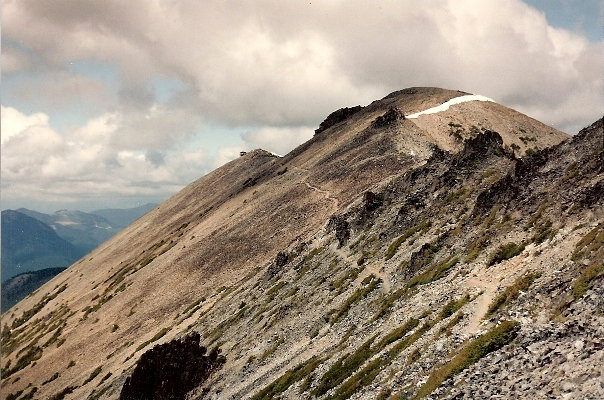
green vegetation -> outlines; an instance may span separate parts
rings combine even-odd
[[[98,391],[98,392],[95,390],[90,394],[87,400],[98,400],[105,392],[111,388],[111,385],[107,385]]]
[[[32,389],[27,393],[22,396],[24,397],[20,397],[19,400],[29,400],[33,399],[33,397],[38,390],[38,388],[36,387],[32,387]]]
[[[541,218],[543,214],[547,208],[547,204],[541,204],[537,210],[534,215],[533,214],[529,220],[528,220],[526,225],[525,225],[524,229],[527,230],[535,225]]]
[[[336,323],[342,319],[348,312],[351,307],[365,297],[375,289],[376,289],[379,283],[381,283],[381,279],[376,278],[375,275],[371,274],[362,281],[362,286],[353,293],[344,303],[331,319],[331,323],[332,325]]]
[[[489,242],[488,238],[485,236],[483,236],[471,242],[467,249],[468,253],[464,261],[464,262],[469,263],[475,260],[478,256],[487,246]]]
[[[604,263],[594,260],[585,268],[573,284],[572,288],[572,292],[575,299],[581,298],[590,287],[592,282],[598,277],[604,274]],[[604,256],[604,251],[601,251],[603,254]]]
[[[313,394],[320,397],[332,388],[337,386],[346,379],[369,358],[375,354],[375,351],[372,352],[371,345],[375,339],[375,335],[361,345],[356,351],[341,358],[322,376],[318,387],[314,390]]]
[[[253,395],[252,400],[259,400],[276,398],[281,393],[287,390],[290,386],[307,377],[325,360],[314,356],[292,369],[288,371],[254,396]]]
[[[345,291],[347,287],[345,283],[353,282],[363,270],[363,268],[351,268],[342,278],[329,282],[329,291],[336,291],[335,296],[339,295]]]
[[[522,136],[519,137],[519,138],[525,145],[529,143],[527,142],[535,142],[537,140],[536,137]]]
[[[112,376],[112,374],[113,373],[109,372],[104,376],[103,376],[101,380],[97,386],[101,385],[104,382]]]
[[[23,392],[23,390],[21,390],[15,393],[11,393],[7,395],[6,400],[16,400],[20,397]]]
[[[496,297],[489,306],[488,310],[484,317],[485,319],[495,314],[498,310],[504,306],[506,306],[519,296],[520,291],[526,291],[535,280],[541,276],[541,272],[531,272],[533,273],[528,273],[519,278],[511,285],[505,289],[503,293]]]
[[[279,291],[286,283],[283,281],[279,281],[279,282],[269,289],[266,293],[266,295],[267,299],[265,303],[267,304],[273,301],[274,299],[277,295]]]
[[[42,385],[46,385],[46,384],[51,382],[55,380],[59,377],[59,373],[57,372],[55,372],[51,377],[43,382]]]
[[[443,334],[447,335],[445,336],[450,336],[452,332],[452,328],[460,322],[464,317],[465,316],[463,312],[459,312],[456,316],[449,321],[445,326],[441,327],[438,333],[436,334],[434,339],[436,339],[442,335]]]
[[[407,288],[412,288],[418,285],[422,285],[427,284],[446,276],[447,272],[456,264],[458,263],[459,259],[454,256],[450,256],[445,259],[428,267],[424,272],[412,278],[407,284]]]
[[[467,293],[466,295],[456,300],[452,300],[445,305],[441,311],[439,317],[441,320],[449,317],[470,301],[470,297]]]
[[[49,398],[51,399],[48,400],[63,400],[67,395],[72,393],[76,388],[76,387],[71,386],[67,386],[60,392]]]
[[[427,221],[423,221],[423,222],[419,224],[414,226],[408,230],[394,241],[391,244],[387,250],[385,257],[386,261],[393,257],[396,253],[399,247],[409,238],[418,232],[425,233],[431,226],[431,222]]]
[[[510,242],[500,246],[490,257],[488,264],[490,266],[500,263],[500,262],[514,257],[520,254],[524,250],[526,246],[526,242],[522,242],[519,244],[512,242]]]
[[[419,390],[413,398],[418,399],[428,395],[444,381],[452,377],[473,364],[486,355],[501,348],[512,341],[516,337],[519,323],[514,321],[504,321],[486,333],[468,344],[451,360],[441,367],[433,371],[424,385]]]
[[[377,349],[380,351],[388,345],[402,338],[407,335],[410,331],[418,326],[420,321],[416,318],[412,318],[401,326],[395,329],[390,332],[383,338],[380,341],[377,345]]]
[[[600,223],[589,232],[576,244],[575,249],[571,258],[574,261],[578,261],[589,255],[594,251],[601,250],[604,246],[604,224]]]
[[[163,337],[164,335],[170,331],[170,327],[166,327],[162,329],[157,333],[150,339],[142,343],[136,348],[135,352],[137,352],[147,346],[147,345],[156,341]]]
[[[444,199],[442,204],[447,205],[461,198],[465,198],[465,196],[469,189],[463,188],[460,189],[454,192],[449,192],[445,198]]]
[[[555,235],[557,230],[552,229],[552,222],[548,219],[543,222],[536,225],[536,232],[531,240],[536,244],[540,244],[549,239],[553,238]]]
[[[494,205],[486,219],[482,222],[481,227],[485,230],[489,229],[492,224],[494,221],[500,208],[500,206],[498,205]]]
[[[384,355],[373,359],[364,367],[358,372],[346,380],[329,399],[336,400],[343,400],[349,398],[360,389],[370,384],[384,367],[392,362],[398,355],[412,344],[431,328],[431,323],[425,323],[411,335],[399,341]],[[412,320],[399,329],[399,332],[395,335],[400,335],[401,337],[416,326],[416,320]],[[370,349],[370,353],[366,359],[382,351],[384,346],[386,346],[386,340],[382,340],[375,347]],[[344,378],[348,378],[347,374]]]
[[[2,370],[3,374],[2,375],[3,379],[26,367],[31,363],[41,358],[42,354],[42,349],[38,346],[28,346],[27,352],[18,359],[15,363],[14,367],[7,370]]]
[[[40,301],[30,309],[23,312],[23,314],[18,318],[14,320],[11,327],[13,329],[17,328],[22,325],[29,320],[41,310],[43,309],[46,304],[55,298],[67,288],[66,283],[58,288],[54,293],[44,295]]]
[[[93,370],[89,376],[83,383],[83,385],[85,385],[90,382],[97,376],[99,375],[102,370],[102,368],[103,367],[99,366]]]
[[[392,307],[396,301],[407,294],[407,287],[402,287],[404,288],[400,288],[394,292],[384,296],[380,305],[380,309],[376,313],[372,319],[373,322],[387,315]]]
[[[263,361],[276,351],[279,346],[285,341],[283,337],[280,337],[271,347],[264,351],[260,358],[260,361]]]

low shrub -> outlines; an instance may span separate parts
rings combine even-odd
[[[519,278],[511,285],[504,290],[504,292],[497,296],[491,303],[484,318],[488,318],[497,312],[501,308],[517,298],[520,291],[526,291],[535,280],[541,276],[541,272],[532,272],[534,273],[529,273]]]
[[[500,263],[500,262],[514,257],[520,254],[526,248],[526,243],[524,242],[517,244],[513,242],[509,242],[499,247],[490,257],[488,264],[490,266]]]
[[[414,397],[414,399],[419,399],[428,395],[444,381],[454,376],[473,364],[486,355],[501,348],[512,341],[516,337],[519,326],[519,323],[515,321],[503,321],[503,322],[468,344],[451,360],[441,367],[433,371],[424,385],[419,390]]]

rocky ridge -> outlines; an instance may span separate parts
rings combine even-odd
[[[601,303],[604,233],[602,119],[567,141],[564,135],[514,111],[490,102],[456,104],[446,111],[409,120],[403,117],[440,104],[461,94],[436,88],[413,88],[397,92],[345,116],[281,159],[258,150],[218,169],[164,203],[2,316],[3,390],[34,398],[117,398],[128,378],[154,344],[179,342],[193,332],[201,333],[201,344],[226,358],[223,366],[189,394],[187,398],[352,398],[356,399],[445,398],[507,397],[526,393],[538,398],[574,397],[599,398],[602,392]],[[549,372],[563,369],[566,375]]]

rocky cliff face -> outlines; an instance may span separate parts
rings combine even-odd
[[[250,152],[189,186],[3,315],[3,392],[38,398],[118,398],[156,355],[198,333],[203,346],[226,358],[187,390],[189,398],[356,398],[361,399],[531,397],[602,397],[602,275],[604,271],[603,134],[602,119],[572,138],[493,102],[471,102],[454,105],[449,110],[412,119],[403,117],[438,105],[463,93],[431,88],[413,88],[398,92],[353,112],[338,113],[314,138],[281,159],[261,151]],[[190,376],[208,370],[191,366]]]

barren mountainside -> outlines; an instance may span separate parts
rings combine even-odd
[[[2,397],[51,399],[180,398],[234,399],[303,398],[338,399],[473,398],[603,398],[604,292],[604,131],[602,119],[572,137],[492,101],[466,101],[439,112],[406,118],[467,93],[434,88],[412,88],[395,92],[366,106],[341,109],[328,116],[311,139],[282,158],[261,150],[252,151],[205,176],[162,203],[2,315]]]

